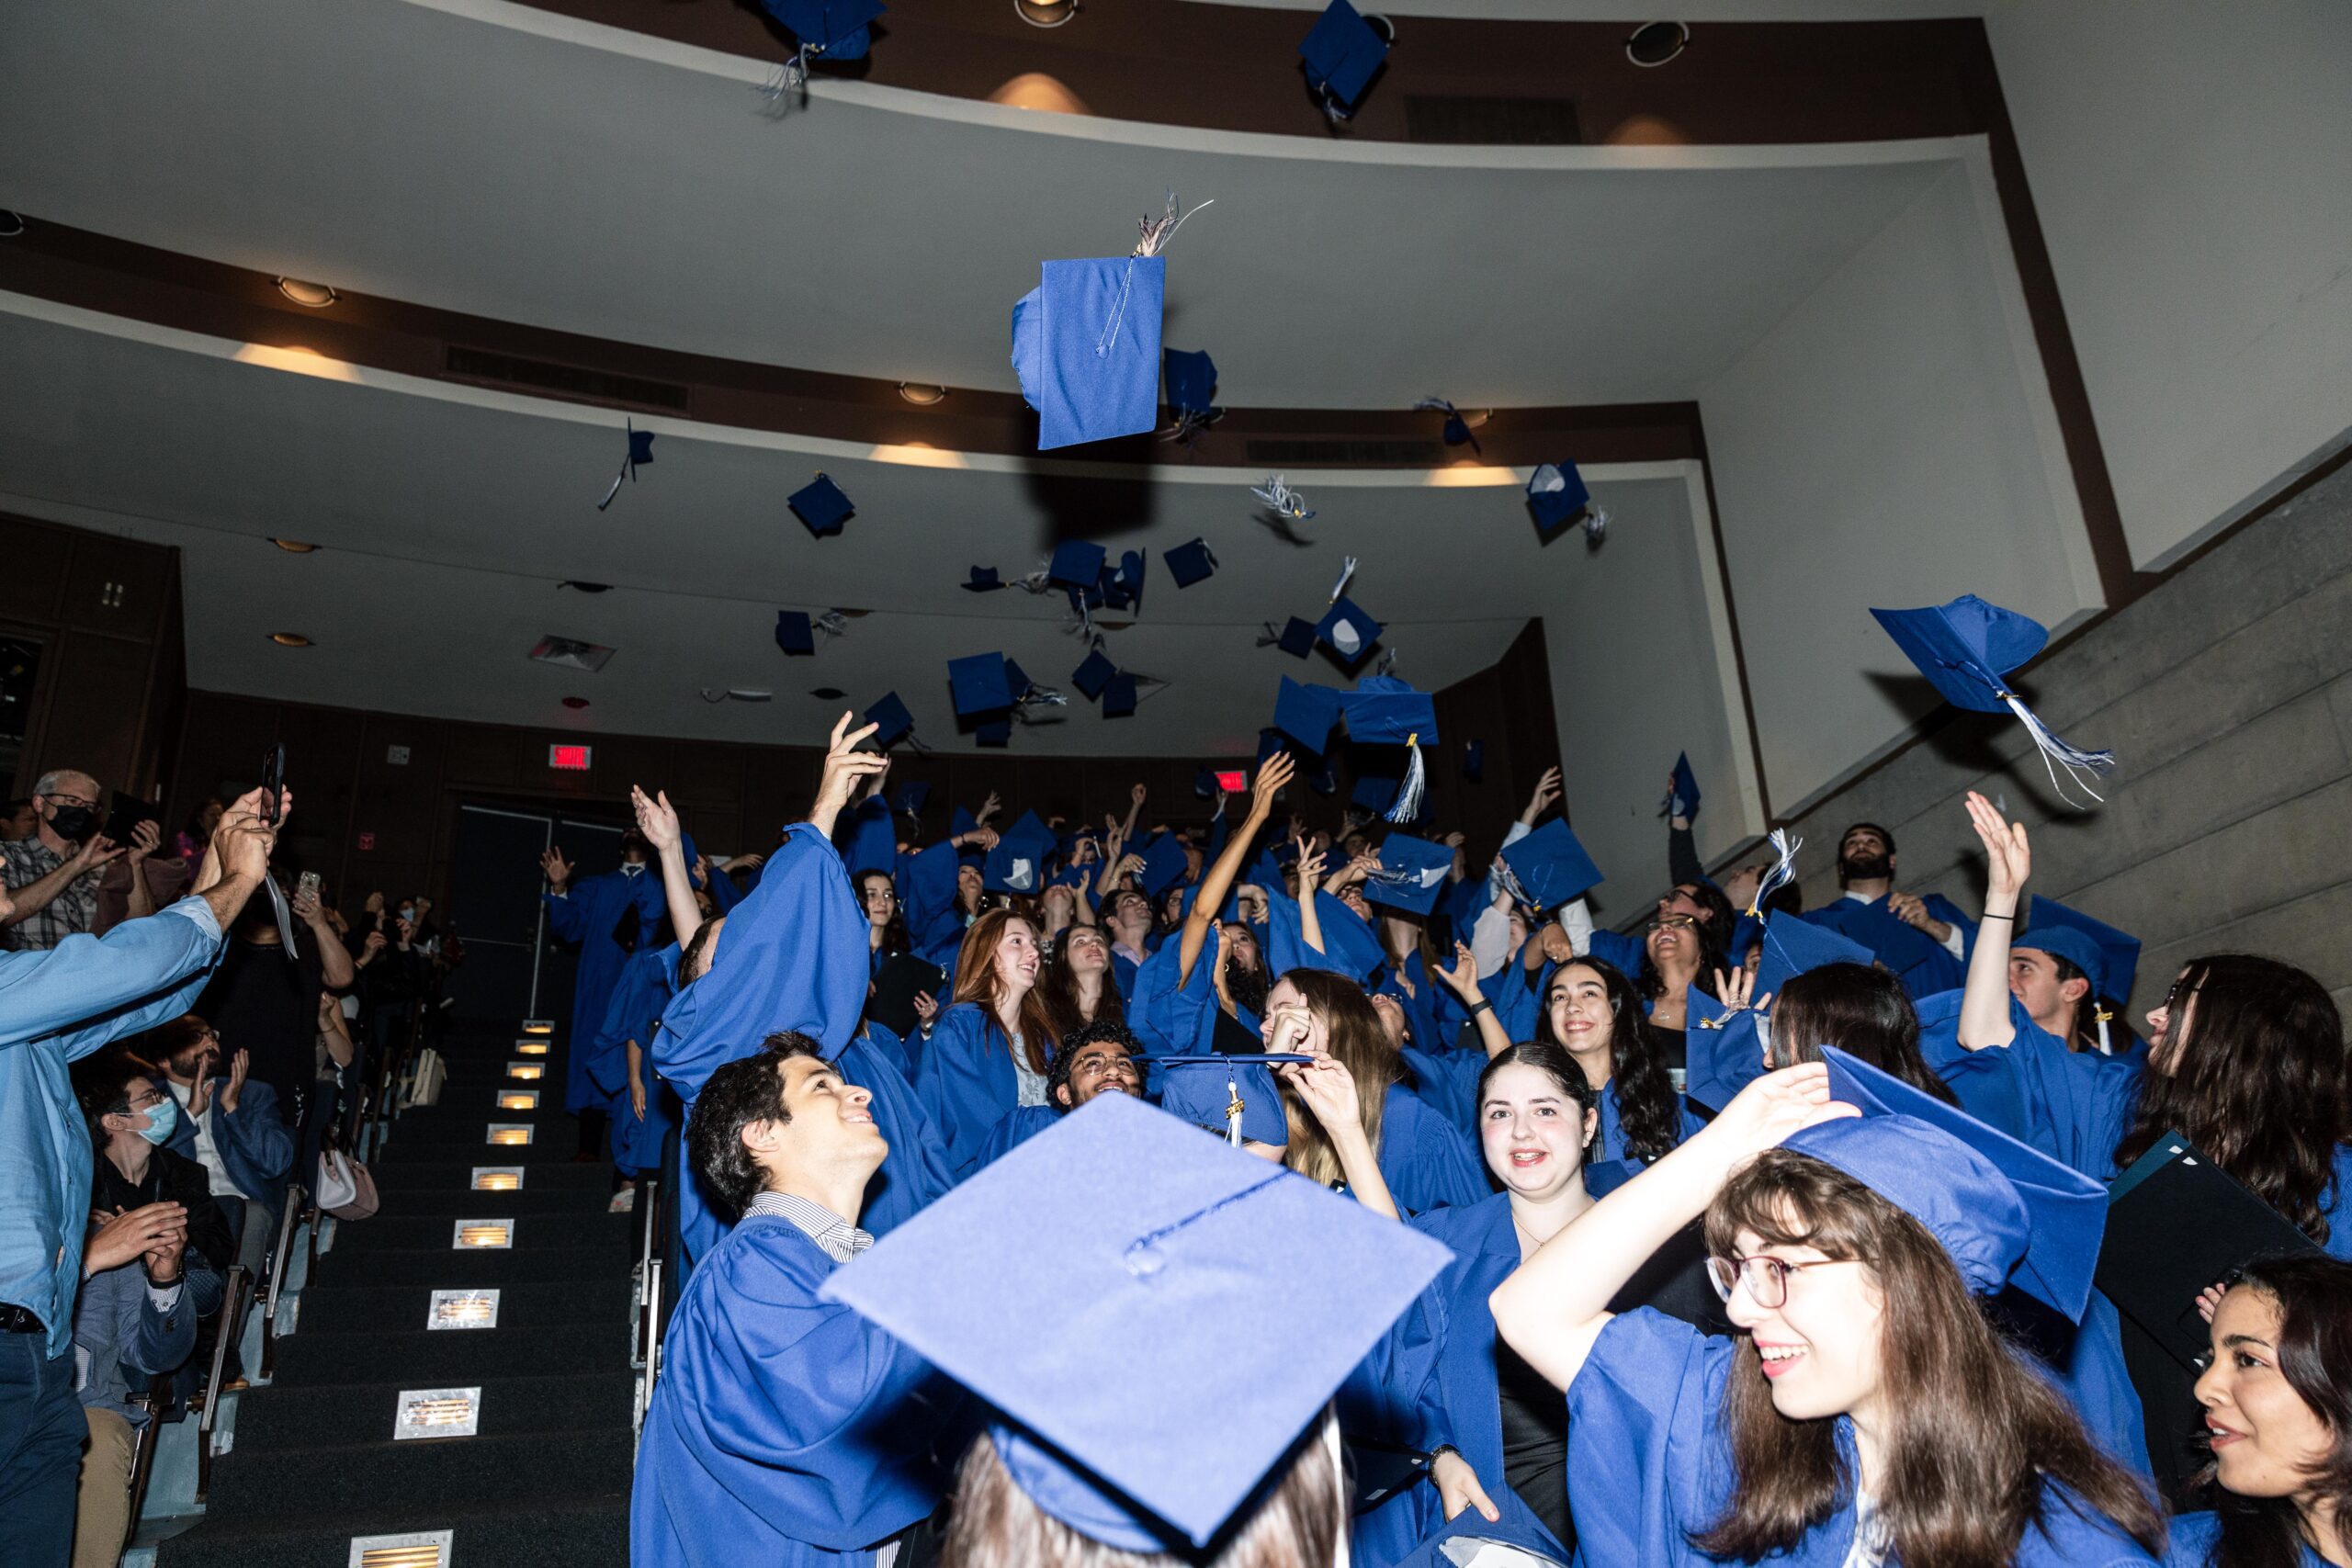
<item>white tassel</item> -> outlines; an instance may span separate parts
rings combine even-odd
[[[1425,788],[1426,777],[1425,762],[1415,733],[1408,737],[1408,761],[1403,782],[1395,803],[1385,816],[1385,820],[1394,825],[1411,823],[1419,814]]]
[[[2027,728],[2042,757],[2053,787],[2069,805],[2079,805],[2067,793],[2058,775],[2060,768],[2096,802],[2104,800],[2091,786],[2086,774],[2098,775],[2111,772],[2115,760],[2111,750],[2088,751],[2075,747],[2055,734],[2018,697],[2004,690],[2000,698]]]
[[[1296,521],[1312,519],[1317,514],[1306,503],[1304,496],[1288,488],[1282,474],[1270,475],[1262,486],[1251,487],[1251,493],[1278,516]]]
[[[2102,1055],[2111,1055],[2112,1050],[2109,1024],[2113,1015],[2094,998],[2093,1005],[2097,1032],[2098,1049]]]
[[[1776,829],[1770,834],[1770,841],[1777,855],[1776,863],[1760,879],[1747,913],[1750,918],[1760,918],[1764,899],[1794,878],[1794,859],[1803,842],[1802,838],[1792,836],[1786,829]]]
[[[1228,1143],[1238,1148],[1243,1141],[1241,1128],[1245,1107],[1235,1077],[1228,1074]]]

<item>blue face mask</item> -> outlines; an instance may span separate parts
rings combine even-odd
[[[146,1108],[147,1125],[138,1130],[141,1135],[153,1145],[164,1145],[176,1128],[180,1108],[175,1099],[167,1095],[155,1104]]]

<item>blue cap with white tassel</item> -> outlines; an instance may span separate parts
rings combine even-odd
[[[623,482],[634,482],[638,467],[651,464],[653,460],[651,446],[656,434],[650,431],[641,433],[634,431],[633,421],[625,421],[628,448],[624,461],[605,497],[598,502],[597,510],[606,510],[616,496]]]
[[[2047,628],[2026,615],[1990,604],[1971,593],[1941,605],[1911,610],[1871,609],[1871,614],[1938,692],[1955,705],[1973,711],[1995,713],[2008,709],[2024,724],[2041,754],[2054,788],[2070,804],[2075,804],[2060,779],[2060,769],[2095,800],[2103,799],[2091,787],[2088,776],[2109,773],[2115,763],[2111,751],[2081,750],[2059,737],[2014,693],[2005,677],[2034,658],[2047,643]]]
[[[1399,678],[1376,675],[1365,677],[1355,690],[1340,695],[1351,739],[1359,745],[1402,745],[1407,750],[1406,765],[1400,787],[1383,815],[1393,824],[1409,823],[1419,817],[1426,784],[1426,765],[1421,747],[1441,742],[1432,698]]]
[[[799,43],[795,56],[785,63],[770,85],[770,92],[806,91],[808,64],[817,57],[837,62],[855,61],[867,55],[871,42],[870,24],[887,9],[880,0],[763,0],[768,14],[793,33]]]

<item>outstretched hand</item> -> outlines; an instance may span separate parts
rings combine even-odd
[[[1544,811],[1562,798],[1561,770],[1556,764],[1544,772],[1520,818],[1523,824],[1532,827]]]
[[[856,715],[845,711],[832,728],[817,795],[807,820],[828,839],[831,837],[840,812],[849,804],[863,779],[883,772],[888,763],[886,753],[858,750],[859,744],[874,735],[879,727],[872,723],[852,729]]]
[[[1253,822],[1262,822],[1271,817],[1276,795],[1290,782],[1295,772],[1295,763],[1286,750],[1278,753],[1262,765],[1252,784],[1250,819]]]
[[[565,890],[572,872],[572,866],[560,847],[550,847],[538,857],[543,874],[552,891],[560,893]]]
[[[1988,861],[1986,908],[2002,914],[2012,911],[2031,870],[2031,853],[2024,824],[2005,822],[2000,812],[1981,794],[1971,790],[1965,799],[1971,821],[1985,849]]]
[[[650,847],[659,852],[682,843],[682,830],[677,813],[662,791],[650,798],[639,786],[632,785],[630,795],[637,823]]]
[[[1469,946],[1457,941],[1454,947],[1455,962],[1453,968],[1437,967],[1436,976],[1467,1005],[1474,1006],[1483,998],[1476,960]]]

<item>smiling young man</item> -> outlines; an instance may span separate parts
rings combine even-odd
[[[933,1515],[957,1448],[959,1399],[923,1359],[847,1309],[819,1300],[819,1289],[836,1268],[869,1247],[874,1237],[857,1226],[866,1185],[889,1151],[870,1111],[871,1092],[846,1082],[808,1035],[773,1034],[755,1055],[716,1068],[696,1097],[684,1134],[689,1161],[716,1204],[739,1219],[733,1230],[699,1262],[675,1311],[664,1345],[665,1370],[646,1416],[631,1505],[631,1560],[639,1566],[888,1562],[903,1535]]]

